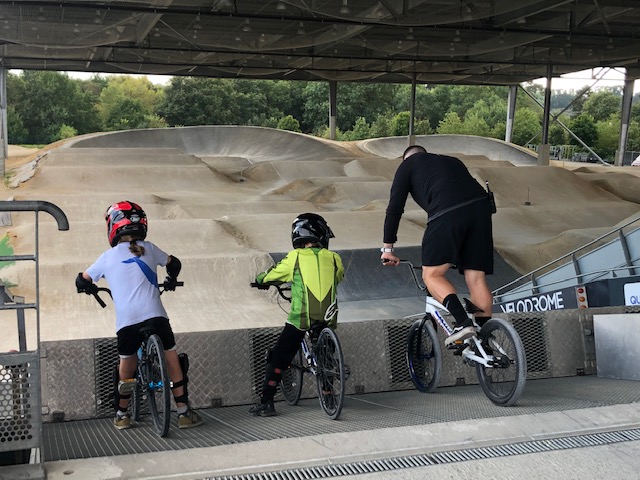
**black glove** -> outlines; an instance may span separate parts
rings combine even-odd
[[[258,282],[252,282],[250,285],[251,287],[256,288],[260,290],[267,290],[271,287],[270,286],[269,284],[256,283]]]
[[[178,283],[177,279],[170,276],[166,276],[165,281],[163,283],[164,290],[173,291],[175,291]]]
[[[90,281],[85,279],[80,272],[76,278],[75,284],[76,282],[77,293],[84,293],[88,295],[92,295],[98,292],[98,287],[94,283]]]

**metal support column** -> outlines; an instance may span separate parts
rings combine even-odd
[[[505,142],[511,142],[512,137],[515,114],[516,105],[516,101],[518,86],[516,85],[512,85],[509,87],[508,100],[507,119],[506,123]]]
[[[409,132],[409,145],[415,145],[415,116],[416,94],[416,75],[417,74],[413,73],[412,78],[411,90],[410,107]]]
[[[7,115],[6,80],[7,75],[5,67],[0,66],[0,175],[4,177],[6,161],[8,157],[8,138]]]
[[[336,139],[337,111],[337,81],[329,81],[329,130],[330,136],[328,137],[332,140]]]
[[[551,92],[552,68],[550,65],[547,71],[547,80],[544,99],[544,107],[541,142],[538,153],[538,165],[547,166],[549,165],[549,159],[550,147],[548,142],[550,119],[550,104]]]
[[[624,154],[626,150],[630,120],[634,86],[636,75],[633,75],[628,68],[625,77],[623,92],[621,118],[621,130],[620,130],[618,147],[615,164],[618,166],[623,166],[624,162]]]

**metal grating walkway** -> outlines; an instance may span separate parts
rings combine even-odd
[[[598,378],[594,376],[529,380],[518,406],[508,408],[495,406],[487,399],[478,385],[442,388],[434,394],[424,394],[411,390],[348,396],[339,421],[331,421],[322,412],[316,399],[303,400],[297,407],[291,407],[282,402],[275,405],[279,416],[267,418],[256,418],[249,415],[247,405],[199,410],[206,423],[196,429],[178,430],[174,425],[165,439],[155,436],[149,417],[143,417],[142,422],[129,430],[118,431],[113,427],[111,418],[44,424],[44,461],[65,460],[197,448],[266,440],[417,425],[424,425],[470,419],[489,418],[561,411],[640,402],[639,382]]]

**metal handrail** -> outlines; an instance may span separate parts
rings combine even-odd
[[[531,277],[537,273],[555,264],[557,264],[569,258],[575,254],[585,249],[618,232],[632,224],[640,221],[640,216],[623,225],[600,236],[586,244],[585,244],[554,260],[532,271],[527,274],[517,278],[510,282],[496,289],[491,293],[495,296],[499,296],[504,294],[499,293],[523,281],[530,281]],[[575,277],[587,275],[583,273]],[[536,285],[532,287],[538,287],[541,285]],[[630,268],[629,266],[624,268]]]
[[[535,288],[541,288],[550,286],[564,282],[581,277],[599,274],[605,275],[604,274],[616,271],[623,270],[627,270],[634,267],[625,266],[623,267],[617,267],[608,269],[596,270],[589,272],[573,275],[560,279],[545,283],[540,285],[536,285]],[[521,293],[531,288],[530,286],[524,285],[520,285],[514,289],[504,293],[496,296],[496,301],[501,302],[501,298],[509,295]]]
[[[57,223],[59,230],[64,231],[69,230],[69,224],[66,216],[60,208],[50,202],[44,201],[32,201],[29,200],[25,201],[0,201],[0,212],[28,211],[32,211],[36,212],[43,211],[53,216]]]

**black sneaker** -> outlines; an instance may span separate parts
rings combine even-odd
[[[276,414],[275,408],[273,402],[273,401],[264,404],[258,403],[250,408],[249,412],[254,416],[259,416],[266,417],[275,416]]]
[[[454,346],[457,344],[462,344],[464,340],[475,335],[476,333],[476,327],[471,323],[466,324],[455,327],[452,334],[446,338],[444,342],[446,347],[449,348]]]

